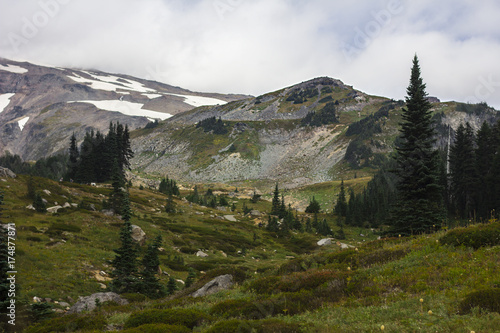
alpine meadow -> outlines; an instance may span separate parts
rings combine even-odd
[[[492,2],[470,3],[460,0],[452,4],[385,0],[345,3],[326,1],[156,1],[86,1],[41,0],[32,6],[22,1],[0,11],[0,281],[0,333],[107,332],[139,333],[231,333],[235,332],[284,333],[435,332],[500,333],[500,115],[498,108],[498,26],[495,22],[500,6]]]

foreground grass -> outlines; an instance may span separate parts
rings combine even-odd
[[[132,222],[145,230],[150,240],[158,233],[163,234],[165,251],[160,255],[161,269],[177,279],[186,279],[188,266],[199,272],[196,284],[190,290],[182,290],[169,298],[159,300],[131,297],[131,304],[124,306],[104,304],[92,313],[83,313],[72,317],[55,315],[28,332],[99,332],[111,328],[134,332],[155,332],[167,326],[156,327],[154,321],[143,327],[132,327],[131,318],[141,318],[142,311],[154,310],[183,309],[202,316],[189,331],[204,332],[379,332],[383,324],[385,332],[497,332],[500,325],[500,314],[480,307],[473,308],[471,312],[460,314],[460,304],[470,292],[500,288],[500,246],[480,246],[475,249],[464,246],[452,246],[440,241],[447,231],[417,237],[377,240],[372,231],[346,227],[347,242],[358,247],[342,251],[336,244],[319,248],[314,244],[321,236],[297,233],[286,239],[279,239],[255,225],[253,219],[238,212],[220,211],[175,200],[180,213],[171,216],[161,211],[166,197],[154,191],[131,189],[131,198],[135,215]],[[113,249],[119,246],[118,234],[121,221],[98,212],[82,208],[66,209],[55,215],[34,213],[24,207],[30,202],[25,196],[26,178],[22,176],[0,184],[7,195],[3,222],[14,222],[18,228],[17,255],[18,281],[21,288],[18,300],[28,308],[34,296],[72,303],[79,297],[102,291],[100,284],[92,274],[96,270],[110,272],[109,262],[114,256]],[[51,194],[45,196],[51,204],[63,201],[93,203],[99,211],[105,189],[36,179],[40,189],[49,189]],[[238,277],[234,289],[197,299],[188,298],[188,294],[219,274],[231,273]],[[263,200],[254,206],[264,212],[270,203]],[[209,258],[198,258],[194,254],[200,248],[209,254]],[[222,217],[227,214],[234,215],[239,222],[229,222]],[[27,324],[33,322],[28,312],[24,317]],[[244,200],[232,198],[240,208]],[[164,284],[167,278],[163,275],[159,277]],[[477,230],[478,225],[463,230]],[[165,319],[169,313],[160,312]],[[62,308],[53,302],[54,308]]]

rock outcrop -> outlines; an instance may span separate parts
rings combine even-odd
[[[108,301],[115,302],[120,305],[128,304],[128,301],[117,294],[113,292],[108,292],[104,293],[96,293],[89,296],[83,297],[79,297],[79,300],[68,310],[67,314],[78,313],[84,311],[91,311],[95,309],[96,305],[96,299],[99,303],[110,302]]]
[[[201,297],[215,293],[220,291],[230,289],[233,285],[233,276],[229,274],[225,275],[222,275],[215,278],[206,284],[191,295],[193,297]]]

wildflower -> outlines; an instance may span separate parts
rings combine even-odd
[[[432,315],[432,311],[430,309],[428,312],[429,315]]]
[[[380,329],[383,331],[384,331],[385,327],[384,325],[381,325]]]
[[[422,303],[425,301],[421,298],[420,301]]]
[[[347,267],[347,270],[350,271],[352,269],[349,267]]]

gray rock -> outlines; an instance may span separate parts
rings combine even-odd
[[[251,216],[255,216],[258,217],[262,215],[260,211],[256,210],[251,210],[250,213]]]
[[[72,207],[71,204],[70,204],[67,202],[65,202],[63,206],[63,208],[71,208]]]
[[[58,210],[64,207],[61,207],[63,206],[58,205],[56,206],[55,206],[47,208],[47,212],[52,213],[57,213]]]
[[[201,257],[208,257],[208,254],[207,254],[200,250],[200,252],[199,250],[196,254],[196,256]]]
[[[100,303],[111,301],[118,303],[119,305],[123,305],[128,304],[127,300],[122,298],[117,294],[113,292],[107,292],[105,293],[96,293],[86,297],[79,297],[78,302],[73,305],[68,311],[67,314],[78,313],[85,311],[91,311],[95,309],[96,305],[96,299],[99,299]]]
[[[201,288],[195,292],[190,296],[194,297],[201,297],[215,293],[224,290],[226,290],[233,286],[233,276],[228,274],[226,275],[222,275],[215,278],[206,284]]]
[[[102,213],[107,216],[112,216],[114,215],[114,211],[110,209],[108,210],[109,209],[105,209],[101,210]]]
[[[318,244],[316,245],[320,246],[331,245],[332,243],[332,238],[324,238],[326,239],[322,239],[316,243]]]
[[[63,307],[65,307],[65,308],[70,306],[70,304],[66,302],[59,302],[59,305]]]
[[[134,240],[135,241],[141,245],[141,246],[145,244],[146,240],[146,234],[140,227],[136,225],[132,225],[132,237]]]
[[[3,178],[15,178],[16,176],[16,174],[8,168],[0,167],[0,177]]]
[[[51,194],[51,192],[49,190],[45,189],[41,191],[44,193],[45,193],[45,194],[50,196]]]
[[[35,209],[31,203],[30,205],[26,206],[26,209],[35,210]]]
[[[236,217],[235,219],[234,215],[224,215],[224,218],[229,221],[233,222],[237,222]]]

